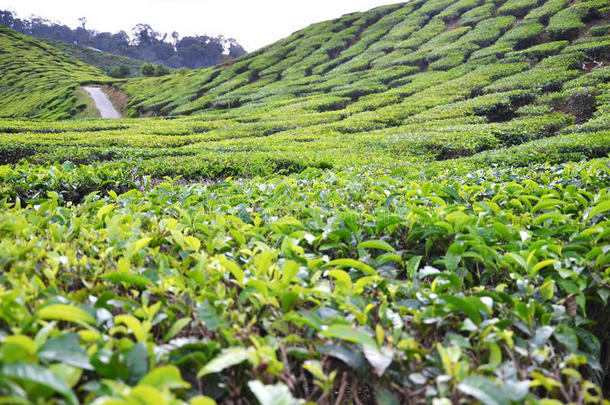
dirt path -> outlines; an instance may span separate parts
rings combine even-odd
[[[100,113],[101,118],[112,119],[117,119],[122,118],[122,115],[115,109],[107,95],[100,88],[96,87],[83,87],[84,90],[88,92],[91,97],[94,101],[96,106]]]

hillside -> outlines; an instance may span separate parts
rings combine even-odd
[[[24,117],[54,119],[63,119],[72,117],[85,107],[77,101],[76,91],[80,83],[98,82],[110,79],[98,69],[83,63],[63,52],[38,40],[25,36],[7,28],[0,26],[0,117]]]
[[[77,45],[70,44],[62,41],[44,38],[39,38],[39,40],[48,44],[72,56],[85,64],[95,67],[106,74],[113,68],[122,64],[128,66],[130,70],[130,77],[137,77],[141,76],[141,67],[145,62],[127,57],[99,51]]]
[[[222,128],[212,128],[206,133],[211,139],[241,136],[298,138],[320,135],[326,143],[349,137],[355,145],[364,144],[442,160],[518,144],[563,133],[594,133],[608,128],[608,92],[610,49],[608,0],[598,0],[570,3],[565,0],[500,2],[431,0],[417,1],[378,8],[365,13],[350,14],[336,20],[315,24],[263,49],[224,66],[176,74],[162,78],[132,80],[120,85],[130,97],[128,105],[132,116],[192,114],[205,120],[212,117],[225,123]],[[605,156],[605,150],[590,153],[596,156]]]
[[[23,102],[13,118],[0,121],[0,403],[224,405],[470,404],[501,405],[610,404],[610,0],[413,0],[313,25],[259,51],[221,66],[151,78],[107,82],[109,93],[126,98],[132,120],[35,120],[22,118],[33,111]],[[62,90],[67,98],[80,81],[105,79],[99,72],[42,43],[1,30],[2,51],[20,62],[11,64],[0,54],[0,73],[13,77],[12,98],[32,103]],[[47,106],[44,114],[57,119],[75,106]],[[0,117],[11,106],[0,96]]]
[[[353,122],[365,123],[364,130],[390,123],[403,124],[405,117],[439,105],[518,89],[526,91],[530,97],[561,90],[563,84],[583,74],[582,63],[608,60],[608,1],[600,0],[571,3],[567,0],[488,2],[473,0],[450,1],[446,0],[415,1],[384,7],[364,13],[349,14],[339,19],[313,25],[267,47],[239,59],[234,64],[176,76],[172,79],[132,81],[126,88],[132,99],[130,103],[134,113],[181,114],[205,110],[232,108],[236,113],[262,111],[276,105],[287,106],[307,102],[312,110],[331,110]],[[370,123],[370,111],[376,111],[377,118]]]
[[[571,125],[578,124],[577,132],[592,132],[607,129],[608,67],[610,56],[608,0],[596,0],[571,3],[565,0],[500,2],[429,0],[392,5],[313,25],[263,49],[224,66],[177,74],[160,79],[135,79],[120,85],[129,97],[130,116],[196,114],[221,118],[239,134],[267,137],[272,134],[297,137],[323,135],[327,142],[339,136],[347,136],[355,142],[372,143],[375,137],[381,138],[376,144],[395,151],[430,156],[439,159],[472,155],[478,152],[569,132]],[[208,135],[223,137],[232,130],[225,128],[209,130]]]

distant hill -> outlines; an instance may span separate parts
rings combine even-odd
[[[86,64],[54,47],[36,39],[20,34],[10,29],[0,26],[0,117],[23,117],[53,119],[63,119],[73,117],[86,107],[78,101],[77,90],[82,83],[104,82],[111,79],[102,73],[99,69]]]
[[[111,69],[120,65],[124,65],[128,67],[130,71],[129,77],[137,77],[141,76],[141,67],[145,62],[138,60],[101,51],[77,45],[67,43],[63,41],[44,38],[37,38],[42,41],[66,53],[83,62],[99,69],[107,75]]]
[[[100,32],[86,28],[86,20],[82,19],[82,25],[74,29],[62,24],[52,22],[40,17],[32,17],[28,19],[20,19],[9,10],[0,10],[0,25],[13,29],[23,34],[41,38],[45,38],[57,40],[86,47],[92,47],[108,53],[123,56],[156,64],[163,64],[172,68],[186,67],[191,68],[198,68],[216,65],[228,57],[235,58],[245,55],[246,51],[235,39],[226,38],[221,35],[215,37],[206,35],[180,37],[179,32],[174,32],[170,35],[157,32],[149,24],[138,24],[132,28],[131,36],[122,31],[116,33]]]

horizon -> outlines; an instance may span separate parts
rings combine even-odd
[[[45,0],[0,0],[0,9],[13,11],[19,19],[27,19],[33,16],[39,17],[74,28],[80,25],[78,19],[84,16],[87,20],[86,28],[102,32],[114,32],[124,31],[130,35],[133,27],[141,23],[149,24],[155,31],[170,34],[175,31],[179,33],[180,37],[206,35],[216,37],[221,35],[227,38],[233,38],[249,52],[253,52],[312,24],[336,18],[349,13],[365,11],[380,6],[400,2],[389,0],[343,0],[330,3],[320,0],[315,0],[305,3],[290,4],[276,0],[268,0],[255,3],[239,0],[232,0],[217,4],[204,0],[134,0],[126,4],[117,0],[108,0],[102,3],[85,2],[76,0],[59,0],[51,3]],[[146,9],[146,16],[141,16],[141,9]],[[117,14],[114,10],[121,8],[121,12]]]

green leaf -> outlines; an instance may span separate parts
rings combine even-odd
[[[481,316],[477,307],[470,302],[464,298],[458,297],[451,295],[441,295],[440,298],[448,302],[452,306],[456,309],[461,311],[465,313],[477,325],[481,323]]]
[[[419,268],[423,256],[414,256],[409,259],[409,260],[407,264],[407,274],[409,279],[413,280],[415,277]]]
[[[190,323],[192,319],[188,317],[184,317],[174,322],[168,331],[164,336],[164,341],[167,341],[171,339],[179,333],[186,325]]]
[[[560,325],[554,332],[553,336],[554,334],[555,339],[566,347],[570,353],[577,353],[579,344],[577,334],[569,327],[564,325]]]
[[[138,385],[148,385],[160,390],[167,389],[165,388],[171,389],[190,388],[190,384],[184,381],[181,377],[180,370],[175,366],[169,365],[167,366],[157,367],[142,378]]]
[[[527,270],[528,268],[526,261],[523,258],[523,257],[516,253],[510,252],[505,255],[510,258],[515,262],[521,266],[524,270]]]
[[[476,376],[472,375],[465,378],[462,383],[458,385],[458,389],[465,394],[473,397],[480,401],[486,405],[509,405],[510,401],[503,392],[496,384],[496,383],[488,378],[481,376]]]
[[[126,246],[124,250],[124,254],[125,258],[129,260],[143,249],[145,249],[152,240],[149,236],[130,243]]]
[[[68,386],[72,388],[76,386],[80,379],[83,373],[82,369],[71,366],[66,364],[60,363],[56,363],[48,366],[49,371],[60,377],[65,381]]]
[[[547,280],[540,288],[540,292],[544,300],[551,300],[554,296],[555,284],[553,280]]]
[[[553,264],[558,263],[558,261],[553,259],[548,259],[539,262],[533,267],[532,274],[530,275],[534,275],[538,273],[541,269],[550,265],[555,265]]]
[[[77,323],[95,324],[96,322],[95,318],[85,311],[77,307],[63,304],[55,304],[46,306],[38,310],[37,313],[38,318],[46,320],[55,320],[72,322]]]
[[[112,281],[116,283],[125,283],[130,286],[146,287],[152,284],[152,281],[145,277],[141,275],[131,273],[119,272],[111,272],[102,276],[102,279]]]
[[[20,363],[15,363],[11,364],[4,364],[0,369],[0,376],[5,378],[22,382],[38,384],[58,393],[66,398],[69,404],[78,404],[79,401],[70,387],[63,379],[52,372],[42,367],[35,365]]]
[[[385,348],[379,349],[364,345],[363,348],[363,352],[367,360],[368,360],[376,374],[380,377],[384,374],[386,369],[392,364],[393,358],[394,353],[389,349]]]
[[[501,350],[497,344],[495,343],[488,343],[488,344],[490,351],[489,359],[488,363],[493,366],[496,367],[500,365],[502,361],[502,355]]]
[[[521,403],[525,398],[529,392],[530,382],[529,380],[521,381],[515,381],[507,380],[502,387],[503,392],[513,401]]]
[[[71,333],[57,338],[48,340],[43,347],[39,350],[38,355],[39,359],[50,362],[54,361],[59,362],[83,369],[88,370],[93,370],[93,369],[86,351],[79,345],[79,338],[77,334]]]
[[[377,405],[400,405],[400,403],[393,395],[390,391],[379,385],[375,385],[375,397]]]
[[[316,351],[325,355],[338,359],[344,363],[354,371],[361,376],[365,376],[368,369],[366,361],[362,355],[357,351],[346,348],[342,346],[328,345],[326,346],[316,346]]]
[[[589,213],[588,218],[592,218],[599,214],[606,212],[610,210],[610,200],[608,200],[600,203],[593,207]]]
[[[328,271],[328,275],[336,280],[337,284],[342,284],[346,286],[347,288],[351,288],[352,286],[352,282],[350,277],[348,273],[342,270],[334,269],[336,270],[332,270]]]
[[[343,268],[349,268],[349,267],[357,269],[368,275],[378,275],[377,271],[368,265],[357,260],[351,259],[337,259],[328,263],[326,266],[337,266]]]
[[[377,222],[377,231],[381,231],[387,227],[401,223],[405,221],[403,218],[397,216],[383,215],[382,215]]]
[[[99,209],[97,213],[97,218],[100,219],[106,214],[116,209],[116,206],[111,204],[112,205],[106,205]]]
[[[125,324],[132,332],[136,338],[138,342],[146,342],[147,338],[148,332],[142,323],[138,319],[131,315],[127,315],[123,314],[124,315],[119,315],[115,317],[115,324]]]
[[[457,243],[453,243],[449,248],[444,258],[445,266],[449,271],[455,271],[462,259],[462,255],[464,250],[463,246]]]
[[[384,241],[380,240],[369,240],[361,243],[360,246],[366,248],[382,250],[391,252],[395,252],[395,249],[388,243]]]
[[[199,378],[207,374],[218,373],[227,368],[234,366],[243,362],[250,358],[250,354],[247,349],[240,347],[226,348],[215,358],[200,370],[197,376]]]
[[[377,345],[374,339],[369,335],[364,332],[349,325],[341,324],[334,324],[329,326],[326,330],[324,330],[320,333],[323,337],[330,338],[337,338],[342,340],[351,342],[355,343],[359,343],[370,347],[377,348]]]
[[[125,355],[123,365],[127,367],[128,376],[126,382],[131,385],[136,385],[147,373],[149,369],[149,358],[147,344],[144,342],[137,342]]]
[[[242,285],[245,277],[245,273],[237,264],[232,261],[228,259],[223,255],[219,255],[217,258],[222,266],[229,270],[234,277],[237,281],[239,285]]]
[[[217,405],[216,401],[209,397],[205,396],[198,396],[190,399],[189,404],[190,405]]]
[[[37,347],[35,341],[29,337],[24,335],[12,335],[5,338],[0,346],[0,361],[8,363],[21,362],[35,362]]]
[[[188,236],[184,238],[185,243],[190,247],[193,251],[198,252],[201,246],[201,244],[200,240],[196,238],[191,236]]]
[[[259,380],[256,380],[248,382],[248,386],[261,405],[296,405],[299,403],[292,395],[288,387],[281,383],[274,385],[263,385]]]
[[[208,300],[207,300],[202,303],[198,304],[196,311],[199,316],[203,322],[206,328],[213,332],[217,331],[222,322],[216,310],[210,303]]]

